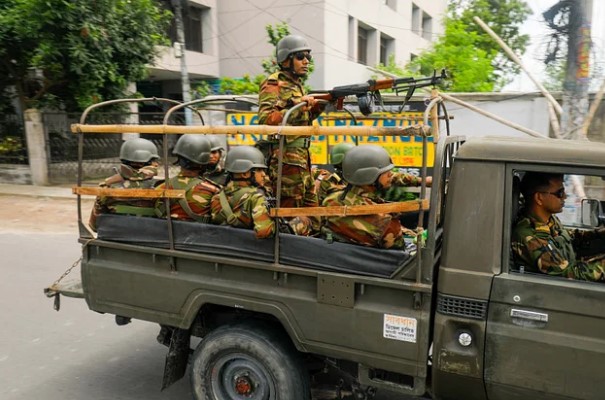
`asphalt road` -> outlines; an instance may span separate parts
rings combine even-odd
[[[75,233],[44,233],[7,231],[4,218],[0,226],[0,252],[2,259],[0,266],[0,323],[3,328],[0,332],[0,400],[21,400],[44,399],[48,400],[171,399],[191,399],[188,379],[183,379],[164,392],[160,390],[166,348],[156,342],[157,325],[140,321],[117,327],[112,316],[99,314],[89,311],[84,300],[62,298],[61,310],[57,312],[52,309],[52,300],[44,296],[43,289],[60,276],[80,255]]]
[[[166,351],[155,339],[159,330],[157,325],[137,320],[126,326],[116,326],[113,316],[91,312],[83,299],[61,298],[61,311],[53,311],[53,301],[43,294],[43,289],[53,283],[80,255],[80,247],[77,241],[76,226],[77,217],[75,199],[0,195],[0,327],[0,396],[1,400],[30,400],[34,399],[59,400],[190,400],[189,375],[164,391],[160,391]],[[408,398],[381,392],[375,400],[400,399]],[[87,218],[93,201],[87,200],[83,206],[83,218]],[[80,275],[77,267],[68,278]]]

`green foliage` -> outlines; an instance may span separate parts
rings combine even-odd
[[[478,16],[513,49],[520,55],[524,53],[529,41],[528,35],[521,35],[519,31],[520,26],[531,13],[531,9],[524,0],[450,0],[448,7],[448,14],[444,20],[445,32],[443,36],[436,40],[432,48],[424,52],[409,64],[409,69],[419,69],[422,75],[430,74],[435,69],[446,68],[451,76],[447,89],[454,91],[487,91],[498,90],[511,80],[520,68],[506,56],[497,43],[474,22],[473,17]]]
[[[478,46],[479,38],[477,33],[467,31],[465,24],[459,21],[449,21],[445,28],[445,35],[435,43],[432,50],[423,53],[409,64],[411,68],[417,67],[421,76],[430,76],[435,69],[439,70],[445,67],[448,72],[449,79],[445,81],[442,88],[449,91],[460,92],[485,92],[494,90],[493,72],[492,57]]]
[[[265,28],[268,36],[268,43],[271,44],[272,48],[275,49],[279,41],[284,37],[290,34],[289,26],[286,22],[276,23],[275,26],[267,24]],[[261,64],[266,75],[270,75],[275,72],[279,70],[276,60],[276,55],[274,50],[272,56],[268,58],[262,60]]]
[[[7,136],[0,139],[0,157],[6,159],[10,159],[11,162],[22,163],[26,158],[25,153],[25,149],[19,137],[13,136]]]
[[[220,87],[220,93],[227,94],[256,94],[259,90],[259,86],[265,78],[265,76],[261,74],[251,79],[249,75],[245,74],[241,79],[237,79],[226,77],[221,80]]]
[[[0,12],[0,91],[13,84],[23,108],[51,106],[64,108],[70,111],[79,111],[96,102],[124,96],[128,83],[143,79],[146,73],[146,65],[154,60],[158,45],[169,43],[165,33],[171,18],[170,13],[161,9],[154,0],[47,1],[43,0],[4,0]]]

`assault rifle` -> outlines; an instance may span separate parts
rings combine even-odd
[[[338,86],[324,93],[315,93],[309,94],[316,99],[331,101],[336,101],[336,110],[343,110],[344,99],[346,96],[355,95],[358,99],[358,105],[362,114],[366,116],[373,112],[373,106],[377,100],[382,105],[382,99],[379,91],[386,89],[393,89],[396,95],[405,92],[405,97],[400,112],[412,96],[416,88],[438,85],[443,80],[447,78],[446,70],[443,68],[438,76],[436,70],[431,77],[421,78],[415,78],[411,77],[370,80],[364,83],[350,85]]]

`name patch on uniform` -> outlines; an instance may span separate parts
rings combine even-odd
[[[415,343],[416,343],[417,331],[417,319],[406,317],[388,314],[384,314],[383,327],[383,338]]]

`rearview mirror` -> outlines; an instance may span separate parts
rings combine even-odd
[[[581,204],[581,221],[584,226],[596,227],[602,224],[605,224],[605,218],[600,201],[596,199],[587,198],[589,199],[582,199]]]

